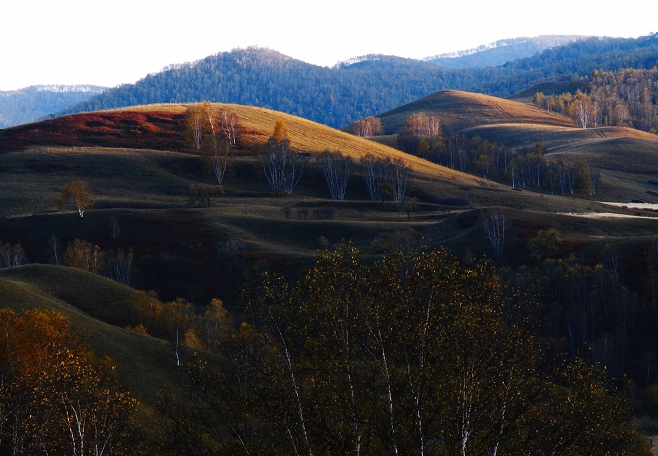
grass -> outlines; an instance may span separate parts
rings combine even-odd
[[[135,333],[103,322],[85,313],[67,301],[53,297],[48,292],[44,292],[43,287],[53,292],[53,287],[60,288],[49,276],[62,277],[68,274],[57,267],[50,266],[24,266],[1,271],[0,276],[0,301],[3,307],[19,311],[37,308],[56,311],[68,317],[73,328],[87,333],[90,337],[89,341],[91,348],[98,357],[109,356],[116,365],[119,377],[124,385],[139,399],[148,403],[154,403],[158,392],[168,385],[176,385],[176,372],[174,351],[170,343]],[[71,292],[98,283],[98,278],[88,273],[73,272],[77,280],[68,283],[72,288]],[[95,301],[101,299],[108,289],[98,289],[98,294],[89,298]],[[120,290],[117,295],[122,295],[125,290]]]
[[[292,148],[310,154],[302,179],[292,195],[275,195],[268,190],[259,162],[244,148],[224,184],[225,195],[211,200],[210,207],[188,207],[187,196],[189,185],[214,182],[204,171],[199,157],[185,143],[182,124],[188,106],[175,104],[139,107],[66,117],[0,131],[0,178],[3,184],[0,196],[0,240],[22,244],[30,262],[49,263],[49,239],[55,234],[63,246],[78,237],[107,249],[135,247],[137,273],[134,288],[156,289],[164,301],[181,296],[203,307],[213,297],[221,297],[230,309],[240,312],[239,288],[250,266],[264,259],[272,270],[292,276],[312,260],[321,236],[334,243],[347,238],[366,251],[374,239],[410,228],[432,246],[446,245],[457,255],[469,252],[478,256],[491,254],[481,218],[489,210],[505,211],[510,228],[507,261],[513,264],[528,256],[524,244],[541,229],[556,227],[568,241],[569,249],[585,258],[596,258],[608,242],[622,245],[629,255],[642,251],[658,228],[658,219],[585,219],[560,214],[566,212],[613,212],[635,215],[639,210],[607,206],[588,199],[554,196],[518,190],[438,166],[390,148],[394,137],[384,138],[383,145],[279,112],[229,104],[245,128],[248,147],[258,147],[266,141],[279,118],[288,125]],[[627,129],[577,129],[569,119],[511,101],[447,90],[387,113],[381,120],[392,129],[413,112],[435,108],[447,128],[464,129],[516,147],[544,142],[551,158],[585,157],[605,169],[600,197],[612,201],[629,201],[657,188],[654,163],[658,145],[655,137]],[[95,353],[112,357],[123,380],[142,400],[153,401],[160,387],[175,383],[174,353],[169,344],[124,330],[131,289],[94,275],[63,267],[34,264],[0,271],[0,303],[17,309],[39,307],[60,311],[70,318],[74,326],[89,332]],[[351,177],[345,201],[331,201],[316,156],[326,150],[338,150],[357,159],[369,154],[404,160],[413,170],[408,192],[419,199],[421,207],[408,218],[394,203],[371,203],[360,175]],[[66,182],[85,179],[97,195],[97,205],[80,218],[75,212],[55,212],[52,202]],[[335,211],[332,219],[300,218],[296,209],[330,206]],[[121,231],[115,239],[110,228],[117,221]]]
[[[66,303],[82,312],[107,323],[124,327],[128,325],[128,316],[131,306],[130,299],[135,290],[104,277],[77,269],[61,266],[53,266],[34,264],[30,264],[19,267],[0,270],[0,276],[18,283],[23,283],[31,287],[40,294]]]
[[[382,122],[384,130],[387,134],[393,134],[398,132],[405,126],[407,118],[415,112],[425,112],[437,115],[441,118],[442,130],[447,131],[460,131],[470,128],[485,125],[515,123],[523,124],[528,123],[554,126],[575,127],[574,121],[567,117],[518,102],[480,94],[449,90],[444,90],[378,115]]]

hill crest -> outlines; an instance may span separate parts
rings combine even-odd
[[[487,95],[454,90],[440,91],[394,109],[378,115],[387,134],[394,134],[404,127],[408,117],[415,112],[423,112],[435,114],[441,118],[442,129],[455,132],[483,125],[516,123],[521,124],[538,124],[565,127],[576,127],[575,122],[568,117],[537,108],[523,103]]]

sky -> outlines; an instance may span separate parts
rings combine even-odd
[[[335,0],[329,1],[295,0],[0,0],[0,91],[14,90],[32,85],[68,84],[89,84],[111,87],[124,83],[132,83],[169,65],[195,61],[210,55],[250,46],[265,47],[312,64],[330,66],[353,57],[374,53],[416,58],[469,49],[503,39],[563,34],[620,37],[636,37],[658,32],[658,2],[654,0],[635,0],[627,5],[585,0],[553,0],[540,2],[535,0],[376,0]]]

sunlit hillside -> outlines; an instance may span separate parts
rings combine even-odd
[[[518,102],[481,94],[451,90],[445,90],[430,95],[410,103],[378,115],[382,122],[385,133],[390,134],[396,133],[405,126],[407,118],[414,113],[421,112],[437,115],[441,118],[441,124],[444,131],[455,132],[474,127],[493,124],[503,124],[514,123],[523,124],[530,123],[540,125],[570,127],[575,127],[574,121],[567,117]]]

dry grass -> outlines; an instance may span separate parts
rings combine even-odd
[[[472,182],[481,183],[480,179],[450,170],[384,145],[337,130],[299,117],[268,109],[232,104],[213,104],[214,106],[226,108],[236,113],[241,123],[247,132],[246,138],[249,143],[255,146],[264,145],[273,131],[277,120],[281,119],[286,123],[291,140],[291,149],[316,155],[328,150],[333,151],[339,151],[358,160],[369,154],[373,156],[404,160],[414,171],[428,174],[445,179],[458,180],[463,183]],[[174,113],[184,112],[191,105],[155,105],[130,108],[128,110],[146,111],[150,109],[161,110],[168,110]]]
[[[476,134],[484,138],[497,143],[516,148],[524,146],[532,148],[538,142],[542,142],[549,153],[565,152],[593,145],[597,147],[606,141],[621,138],[658,143],[658,136],[630,128],[614,127],[604,127],[583,129],[581,128],[531,124],[511,124],[507,123],[478,126],[464,130],[468,135]]]
[[[0,171],[3,187],[0,197],[0,238],[5,242],[23,242],[30,260],[46,261],[47,241],[54,233],[65,243],[75,238],[88,239],[104,248],[136,248],[140,288],[162,290],[172,297],[183,296],[200,305],[236,286],[243,280],[241,267],[265,258],[273,271],[289,274],[312,258],[321,236],[334,243],[347,238],[366,250],[377,236],[411,228],[430,245],[447,245],[457,256],[468,250],[478,255],[490,253],[480,217],[488,210],[504,211],[511,225],[508,262],[519,261],[527,256],[524,244],[542,228],[557,227],[566,239],[579,241],[593,258],[608,242],[642,245],[658,230],[658,220],[645,218],[586,219],[559,214],[601,212],[636,215],[641,209],[616,208],[580,198],[552,196],[514,189],[429,163],[386,146],[289,115],[266,109],[229,105],[247,129],[247,141],[255,147],[265,142],[279,118],[287,123],[293,149],[316,155],[326,150],[338,150],[358,160],[367,154],[404,160],[414,171],[408,194],[418,198],[422,206],[408,218],[395,203],[370,203],[362,179],[355,175],[348,186],[347,201],[329,201],[324,179],[316,161],[311,159],[293,196],[270,194],[257,161],[246,152],[235,161],[234,173],[226,178],[224,196],[213,199],[209,208],[187,208],[187,190],[193,184],[213,182],[203,171],[199,158],[185,146],[180,124],[189,106],[173,104],[137,107],[79,118],[78,126],[90,121],[102,123],[102,136],[88,122],[67,139],[57,127],[76,124],[73,116],[48,125],[57,141],[43,144],[28,143],[3,151]],[[0,272],[0,302],[15,308],[42,307],[60,311],[70,317],[74,325],[91,333],[94,351],[114,358],[121,376],[138,396],[150,401],[165,382],[174,382],[173,353],[169,344],[138,335],[97,320],[120,321],[125,318],[127,289],[95,276],[62,268],[35,265]],[[480,128],[473,131],[519,145],[544,142],[552,156],[599,156],[609,167],[635,162],[650,173],[658,151],[654,137],[633,130],[617,129],[582,130],[573,127],[569,120],[518,103],[448,90],[391,115],[396,122],[424,104],[437,107],[445,126]],[[86,179],[97,195],[98,204],[81,219],[74,213],[55,213],[51,202],[65,182]],[[634,174],[630,185],[627,172],[605,170],[604,200],[625,202],[643,193],[652,174]],[[300,219],[296,208],[333,207],[336,215],[331,220]],[[33,130],[46,127],[45,123],[7,133],[27,142]],[[123,231],[116,241],[107,232],[112,219],[119,219]],[[164,132],[168,140],[161,142],[147,131],[157,129]],[[123,133],[126,121],[135,121],[134,128]],[[227,305],[236,305],[228,292]],[[228,244],[237,246],[237,252],[229,251]],[[86,146],[75,141],[96,142]],[[283,209],[291,207],[288,218]]]
[[[447,131],[459,131],[469,128],[492,124],[506,124],[510,123],[521,124],[536,124],[569,127],[575,127],[574,121],[568,117],[546,111],[523,103],[480,94],[450,90],[446,90],[433,94],[379,115],[385,131],[390,134],[397,132],[404,126],[408,117],[415,112],[424,112],[436,114],[441,118],[442,128]]]

